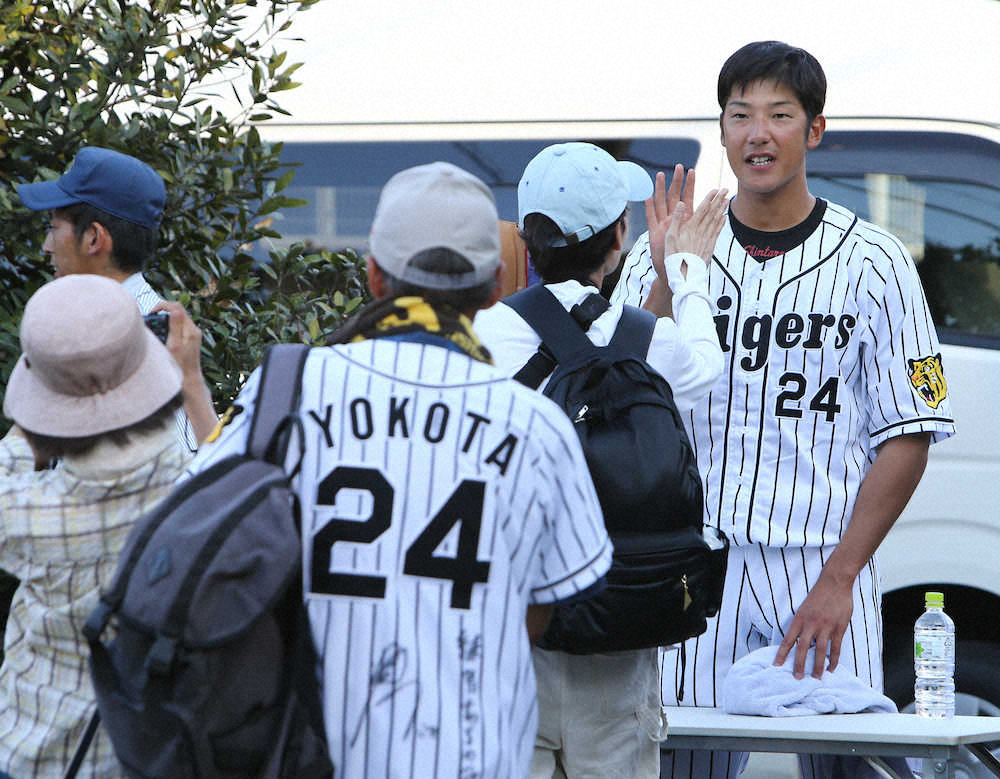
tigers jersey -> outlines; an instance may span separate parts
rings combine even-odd
[[[305,364],[300,409],[306,444],[300,472],[293,482],[302,509],[305,598],[320,661],[325,721],[331,755],[339,777],[454,777],[460,779],[527,777],[537,727],[535,681],[525,623],[526,605],[551,603],[572,596],[597,582],[609,568],[612,550],[579,442],[565,414],[549,400],[461,353],[436,346],[384,338],[312,351]],[[236,404],[244,409],[194,461],[192,473],[245,448],[260,371],[252,375]]]
[[[897,238],[830,202],[818,227],[795,249],[763,261],[752,258],[736,240],[728,219],[716,244],[708,285],[717,332],[726,360],[722,375],[709,395],[692,410],[686,420],[706,486],[706,522],[722,529],[737,546],[755,542],[775,547],[835,545],[849,522],[859,485],[875,457],[875,447],[893,435],[928,432],[934,442],[952,435],[954,427],[936,334],[913,261]],[[626,259],[612,302],[642,303],[654,279],[646,235],[639,240]]]

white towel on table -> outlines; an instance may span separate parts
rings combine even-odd
[[[840,664],[833,672],[824,670],[822,677],[818,680],[807,673],[801,680],[793,676],[794,652],[789,654],[782,666],[772,665],[778,648],[770,645],[752,652],[736,662],[725,677],[722,687],[722,704],[726,713],[769,716],[795,716],[817,714],[871,712],[896,712],[897,708],[892,700],[863,682]],[[813,669],[815,649],[810,647],[805,666],[806,670]]]
[[[819,680],[807,673],[801,680],[793,677],[794,653],[790,653],[782,667],[772,665],[778,648],[770,646],[755,651],[735,662],[722,683],[722,703],[726,713],[769,716],[797,716],[817,714],[844,714],[866,712],[896,712],[897,708],[893,701],[863,682],[841,665],[834,671],[824,671]],[[859,756],[822,755],[812,760],[818,775],[838,779],[878,779],[881,775]],[[900,757],[882,758],[897,776],[913,779],[908,760]],[[815,648],[810,648],[804,668],[811,670],[814,666]]]

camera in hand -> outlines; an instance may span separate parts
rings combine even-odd
[[[159,311],[144,315],[143,319],[148,328],[158,337],[161,342],[166,343],[168,335],[170,317],[168,312],[164,311]]]

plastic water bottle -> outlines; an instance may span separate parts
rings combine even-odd
[[[916,714],[931,718],[950,718],[954,716],[955,702],[954,670],[955,652],[955,637],[954,622],[943,610],[944,601],[943,594],[938,592],[926,592],[925,597],[926,612],[917,619],[914,630],[915,692]]]

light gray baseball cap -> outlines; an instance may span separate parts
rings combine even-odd
[[[492,192],[480,179],[450,163],[435,162],[402,170],[391,178],[382,189],[372,226],[369,240],[371,255],[382,270],[398,279],[430,289],[449,290],[473,287],[494,277],[500,262],[499,218]],[[425,251],[444,248],[463,256],[473,268],[465,273],[437,273],[414,267],[411,261]]]
[[[552,220],[563,233],[563,239],[553,242],[553,246],[573,245],[591,237],[615,222],[622,214],[630,201],[643,201],[653,195],[653,183],[648,173],[636,163],[616,160],[606,151],[590,143],[570,142],[547,146],[529,162],[518,185],[518,207],[519,221],[523,226],[525,216],[534,213],[542,214]]]

